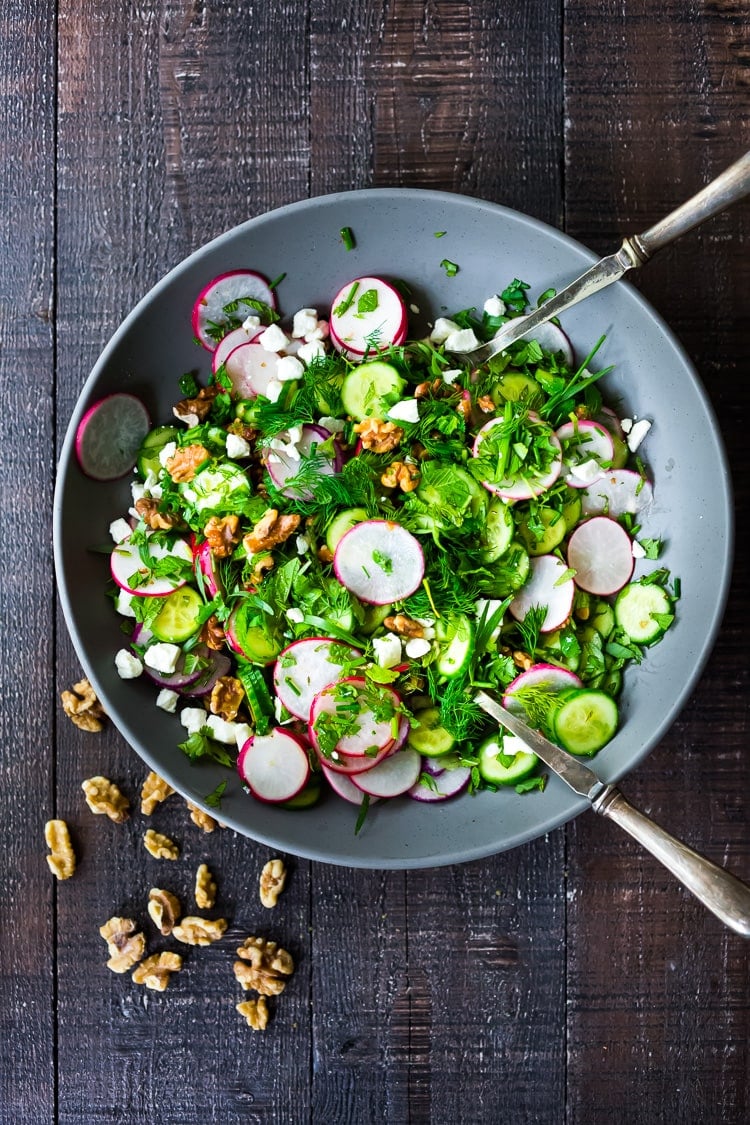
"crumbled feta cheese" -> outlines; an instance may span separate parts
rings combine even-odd
[[[236,743],[235,729],[236,725],[234,722],[225,720],[217,715],[211,714],[207,716],[205,725],[209,728],[212,738],[221,743],[233,745]]]
[[[136,502],[146,496],[146,490],[144,484],[138,480],[131,483],[131,493],[133,504],[138,503]]]
[[[319,320],[315,329],[305,334],[304,338],[306,343],[318,342],[326,339],[329,335],[329,324],[327,320]]]
[[[435,322],[429,337],[430,341],[437,344],[443,343],[453,333],[460,331],[460,327],[453,321],[447,318],[442,317],[438,317]]]
[[[398,635],[391,633],[387,633],[381,638],[373,638],[372,644],[376,663],[381,667],[386,668],[392,667],[401,661],[401,640]]]
[[[418,659],[427,654],[431,648],[430,641],[425,638],[412,638],[406,642],[405,649],[406,655],[412,659]]]
[[[197,733],[206,725],[207,715],[206,711],[201,708],[191,708],[189,707],[182,710],[179,717],[181,724],[185,727],[189,734]]]
[[[451,386],[462,373],[461,369],[449,369],[442,372],[442,380]]]
[[[279,380],[272,378],[268,384],[265,393],[270,402],[277,402],[283,390],[283,385]]]
[[[293,624],[300,624],[304,619],[304,614],[298,607],[292,607],[286,610],[286,616],[289,622]]]
[[[226,443],[226,453],[229,458],[234,459],[246,458],[250,456],[251,452],[250,444],[241,436],[230,432],[227,434]]]
[[[627,437],[627,443],[628,447],[631,452],[636,452],[651,427],[652,423],[645,418],[634,423]]]
[[[642,545],[636,540],[632,541],[631,551],[633,558],[644,558],[646,555],[646,551]]]
[[[326,416],[320,418],[318,424],[333,434],[342,433],[345,427],[345,421],[341,419]]]
[[[307,333],[316,331],[318,324],[318,317],[317,310],[313,308],[302,308],[295,313],[293,318],[292,337],[299,338],[305,337]]]
[[[302,436],[302,426],[298,425],[289,428],[286,432],[289,444],[295,445],[299,442]]]
[[[308,366],[312,361],[325,355],[325,347],[321,340],[313,340],[300,346],[297,350],[296,357]]]
[[[435,622],[433,618],[428,618],[424,619],[416,618],[417,622],[423,627],[423,633],[422,635],[425,639],[430,640],[434,639],[435,635],[435,627],[434,629]]]
[[[123,648],[116,653],[115,659],[115,663],[118,674],[122,679],[131,679],[136,678],[142,674],[143,670],[143,665],[139,658],[128,650]]]
[[[248,723],[235,723],[235,739],[238,750],[241,750],[246,742],[253,737],[253,729]]]
[[[289,342],[289,338],[276,323],[266,328],[260,335],[257,342],[265,349],[272,352],[279,352],[285,348]]]
[[[257,315],[251,314],[242,322],[242,329],[249,334],[255,334],[260,327],[261,323],[260,319]]]
[[[298,555],[304,555],[310,548],[310,542],[304,535],[298,535],[296,538],[296,548]]]
[[[156,706],[169,713],[175,713],[177,704],[179,697],[178,693],[164,687],[158,694],[156,702]]]
[[[281,356],[276,367],[276,378],[282,383],[295,380],[301,377],[304,371],[304,364],[296,357],[291,355]]]
[[[109,534],[115,543],[120,543],[130,536],[132,529],[128,521],[123,518],[118,518],[109,525]]]
[[[632,430],[633,424],[633,420],[627,417],[620,420],[620,425],[624,433],[628,434]]]
[[[149,647],[144,654],[144,660],[146,665],[154,670],[167,675],[174,673],[181,651],[178,645],[165,642],[157,642]]]
[[[284,706],[280,698],[277,695],[274,700],[274,714],[277,722],[281,722],[284,712]]]
[[[168,461],[175,455],[177,448],[176,442],[167,442],[160,451],[158,457],[160,464],[165,468]]]
[[[412,398],[402,400],[389,409],[387,413],[388,418],[411,423],[415,423],[419,421],[419,414],[418,403],[416,399]]]
[[[123,616],[135,619],[136,615],[132,607],[132,595],[128,594],[124,589],[119,589],[115,602],[115,606],[117,613]]]
[[[443,342],[446,350],[459,353],[471,351],[479,346],[479,342],[473,330],[469,329],[458,329],[450,334]]]
[[[587,484],[594,483],[602,474],[602,470],[601,466],[595,459],[591,458],[571,467],[571,471],[574,477],[578,480],[583,481]]]
[[[484,302],[483,310],[489,317],[498,317],[504,315],[506,311],[506,305],[498,295],[493,295]]]

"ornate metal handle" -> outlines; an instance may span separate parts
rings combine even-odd
[[[634,838],[663,864],[693,894],[724,923],[743,936],[750,937],[750,888],[730,873],[719,867],[674,838],[628,802],[615,786],[607,787],[591,804],[597,813],[614,821]]]

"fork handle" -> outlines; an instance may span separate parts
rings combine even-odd
[[[616,787],[609,785],[592,803],[593,809],[601,815],[614,821],[659,860],[688,890],[723,922],[742,936],[750,937],[750,887],[727,871],[719,867],[669,834],[627,801]]]
[[[643,233],[631,237],[630,241],[644,262],[659,250],[706,220],[714,216],[750,193],[750,152],[747,152],[695,195]]]

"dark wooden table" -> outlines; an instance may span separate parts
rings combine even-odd
[[[257,877],[269,851],[229,832],[198,833],[175,796],[159,821],[184,844],[176,881],[187,899],[190,873],[202,859],[217,872],[229,938],[195,956],[162,996],[108,972],[98,926],[113,913],[143,915],[143,897],[154,876],[139,842],[140,817],[121,827],[86,811],[80,780],[101,771],[136,798],[145,768],[112,727],[99,735],[80,732],[61,713],[58,696],[80,673],[56,600],[51,552],[51,502],[57,450],[86,373],[120,319],[160,276],[198,245],[242,220],[308,195],[373,185],[425,185],[494,200],[534,215],[605,252],[676,205],[750,146],[750,11],[745,0],[473,0],[472,4],[437,0],[276,0],[275,4],[209,0],[5,0],[0,9],[0,284],[2,711],[1,765],[0,1120],[11,1125],[44,1122],[458,1122],[744,1122],[750,1119],[748,950],[615,828],[589,815],[513,853],[451,869],[377,874],[289,860],[290,882],[266,931],[291,949],[299,966],[265,1034],[253,1034],[238,1018],[230,947],[258,924]],[[663,742],[625,784],[629,796],[676,834],[750,879],[747,631],[748,597],[750,208],[728,212],[651,263],[637,283],[679,335],[706,383],[726,440],[740,518],[735,581],[716,649],[689,705]],[[54,814],[70,821],[80,861],[75,878],[57,886],[44,861],[43,823]]]

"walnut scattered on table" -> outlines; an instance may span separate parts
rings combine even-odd
[[[163,802],[176,791],[155,772],[151,771],[145,780],[141,792],[141,813],[146,816],[152,815],[157,806]]]
[[[143,842],[146,849],[154,858],[172,860],[177,860],[180,853],[179,847],[176,843],[166,836],[149,828],[144,835]]]
[[[172,892],[159,888],[152,888],[149,892],[148,913],[154,923],[160,931],[162,935],[167,936],[172,932],[181,915],[181,906],[179,900]]]
[[[260,937],[250,936],[237,950],[240,960],[235,962],[233,968],[235,976],[243,989],[256,991],[263,996],[279,995],[284,989],[288,978],[294,972],[294,963],[290,954],[278,947],[277,943]]]
[[[211,833],[217,828],[218,824],[217,820],[198,806],[187,800],[186,805],[190,813],[191,821],[205,833]]]
[[[76,866],[76,859],[70,838],[68,827],[65,821],[60,819],[54,819],[47,822],[44,829],[45,841],[51,852],[46,858],[49,867],[58,880],[64,880],[69,878],[74,874]]]
[[[206,864],[201,864],[198,868],[196,873],[194,895],[197,907],[201,909],[210,909],[215,905],[217,886],[211,872]]]
[[[62,692],[60,696],[64,712],[76,726],[85,731],[98,732],[102,730],[106,714],[88,679],[84,678],[73,685],[71,690]]]
[[[129,817],[130,800],[122,793],[117,785],[105,777],[99,775],[83,781],[81,787],[84,791],[86,802],[91,812],[97,815],[107,815],[114,823],[122,823]]]
[[[283,861],[279,858],[274,858],[266,863],[261,872],[259,889],[261,903],[268,908],[274,908],[279,897],[285,886],[287,872]]]
[[[183,960],[179,954],[171,951],[163,951],[145,958],[132,974],[132,980],[137,984],[142,984],[153,990],[163,992],[167,987],[171,978],[171,974],[178,971],[182,968]]]
[[[229,925],[225,918],[209,919],[196,916],[186,916],[181,921],[173,930],[171,935],[184,944],[196,946],[207,946],[220,939]]]
[[[100,936],[107,942],[110,958],[107,962],[107,966],[115,973],[125,973],[144,957],[146,943],[144,934],[136,929],[136,922],[131,919],[114,916],[99,928]]]
[[[267,1027],[269,1016],[267,1002],[264,996],[261,995],[256,998],[247,1000],[236,1005],[237,1012],[244,1017],[248,1025],[254,1030],[263,1030]]]

